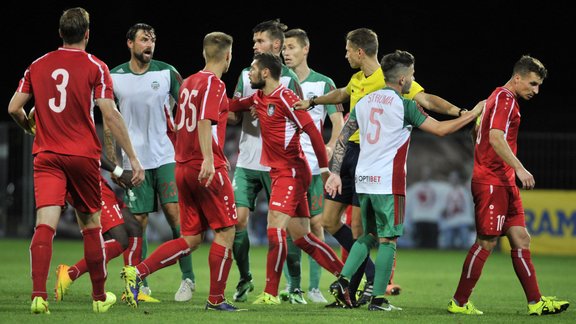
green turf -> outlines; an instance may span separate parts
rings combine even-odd
[[[87,274],[74,283],[64,301],[58,303],[52,300],[56,266],[60,263],[74,264],[82,254],[82,242],[60,240],[56,237],[54,243],[54,251],[48,284],[51,315],[33,315],[29,314],[31,284],[28,252],[29,240],[0,240],[0,323],[24,323],[28,321],[63,323],[220,323],[233,321],[237,323],[365,323],[369,321],[392,321],[396,323],[522,323],[533,322],[576,323],[576,310],[574,305],[562,314],[538,318],[526,316],[526,303],[523,291],[514,273],[509,255],[505,253],[495,253],[489,258],[478,285],[471,298],[484,315],[475,317],[447,314],[446,306],[456,287],[466,251],[399,250],[395,281],[402,286],[402,295],[389,298],[393,304],[405,308],[400,312],[369,312],[364,308],[351,310],[339,309],[326,309],[318,304],[269,306],[235,303],[250,311],[237,313],[225,313],[204,311],[204,305],[208,293],[209,275],[207,264],[208,245],[204,245],[193,254],[197,290],[191,302],[181,303],[173,301],[173,296],[179,285],[180,275],[178,265],[160,270],[148,278],[154,297],[163,300],[158,304],[141,303],[135,311],[119,301],[107,314],[94,314],[91,309],[90,282]],[[576,301],[576,257],[534,256],[533,260],[536,268],[541,290],[544,295]],[[251,250],[252,269],[255,280],[255,291],[249,298],[249,302],[253,301],[255,295],[263,290],[265,279],[266,248],[256,247]],[[109,263],[107,289],[121,296],[122,286],[119,274],[123,261],[121,256]],[[233,265],[225,295],[231,299],[238,277],[237,266]],[[334,278],[324,270],[320,286],[328,299],[327,288]],[[303,258],[303,288],[308,289],[308,260]],[[282,280],[281,289],[286,284]]]

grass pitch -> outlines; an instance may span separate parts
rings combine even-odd
[[[90,281],[87,274],[78,279],[72,286],[62,302],[54,301],[55,268],[60,262],[72,265],[82,256],[82,242],[61,240],[56,237],[48,284],[49,299],[51,315],[30,315],[31,281],[29,263],[29,240],[0,240],[0,323],[24,323],[28,322],[65,323],[231,323],[359,323],[389,321],[397,323],[525,323],[529,322],[566,323],[576,323],[576,306],[572,305],[567,311],[561,314],[537,318],[526,315],[526,303],[523,291],[515,275],[508,253],[494,253],[488,260],[480,280],[471,298],[477,307],[486,313],[481,316],[448,315],[446,306],[456,287],[466,251],[399,250],[395,282],[402,286],[402,294],[389,298],[392,304],[404,308],[399,312],[370,312],[363,308],[350,310],[342,309],[325,309],[322,304],[265,306],[250,304],[263,289],[265,282],[266,247],[253,247],[251,251],[251,268],[254,276],[255,290],[249,297],[249,303],[235,303],[239,307],[248,308],[247,312],[227,313],[205,311],[204,307],[208,292],[209,274],[207,262],[209,245],[204,245],[193,253],[193,262],[196,279],[196,291],[191,302],[177,303],[173,299],[180,282],[180,271],[177,265],[162,269],[148,277],[153,296],[162,300],[157,304],[141,303],[138,309],[131,309],[120,301],[122,282],[119,276],[123,261],[121,257],[112,260],[108,266],[107,290],[115,293],[119,301],[110,311],[104,314],[92,313]],[[576,257],[567,257],[533,255],[541,292],[545,295],[576,302]],[[238,278],[238,269],[233,264],[225,295],[231,300]],[[324,270],[320,286],[326,298],[332,300],[327,288],[334,278]],[[308,260],[306,255],[302,262],[302,286],[305,291],[308,287]],[[285,282],[283,277],[280,288],[284,288]],[[151,251],[158,245],[151,245]]]

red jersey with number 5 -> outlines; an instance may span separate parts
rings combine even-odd
[[[226,90],[224,82],[211,72],[207,71],[200,71],[185,79],[180,87],[179,96],[178,109],[175,118],[176,127],[175,160],[180,163],[184,163],[188,162],[200,166],[203,160],[198,134],[197,124],[199,120],[210,120],[212,123],[212,148],[214,159],[214,167],[218,168],[226,165],[226,160],[223,150],[228,112],[228,99],[226,95]]]
[[[513,153],[516,154],[517,150],[517,139],[520,122],[520,115],[519,106],[515,95],[509,90],[503,87],[498,87],[493,92],[486,102],[477,135],[474,156],[474,165],[472,182],[502,186],[515,186],[515,173],[514,169],[501,159],[489,142],[489,133],[491,129],[498,129],[504,132],[505,139]]]
[[[48,53],[33,62],[25,72],[16,92],[28,93],[34,95],[36,127],[36,135],[34,141],[32,154],[47,151],[67,155],[71,155],[99,159],[101,154],[101,145],[97,134],[93,117],[94,100],[102,98],[113,99],[112,81],[107,65],[96,57],[82,50],[61,47],[57,50]]]

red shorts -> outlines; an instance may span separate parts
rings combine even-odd
[[[102,179],[102,204],[101,219],[102,233],[108,232],[112,228],[125,223],[124,222],[122,213],[122,209],[127,207],[122,200],[118,198],[113,190],[109,185],[103,177]]]
[[[516,186],[498,186],[476,183],[472,183],[472,193],[475,205],[475,212],[476,230],[479,235],[500,236],[504,235],[511,226],[520,226],[525,227],[525,216],[519,191]]]
[[[100,160],[85,157],[57,154],[49,152],[41,152],[36,155],[34,159],[34,182],[36,205],[37,209],[48,206],[64,206],[68,192],[70,196],[69,203],[78,211],[82,213],[95,213],[101,209],[100,166]]]
[[[237,224],[237,217],[233,189],[225,167],[217,168],[213,180],[209,187],[205,187],[204,184],[198,181],[199,170],[192,167],[177,163],[175,171],[176,182],[179,194],[179,199],[181,230],[181,234],[185,236],[197,235],[205,231],[209,228],[218,229],[233,226]]]
[[[270,196],[269,205],[269,209],[278,211],[293,217],[310,217],[307,194],[311,181],[312,176],[309,168],[301,168],[297,169],[294,168],[290,169],[272,169],[270,172],[272,190]]]

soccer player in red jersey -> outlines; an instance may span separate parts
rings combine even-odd
[[[464,263],[459,283],[453,298],[448,305],[448,312],[477,315],[483,314],[468,300],[480,276],[485,262],[496,245],[500,236],[506,236],[510,242],[512,263],[517,276],[524,290],[528,304],[528,314],[533,315],[555,314],[566,310],[570,304],[566,301],[560,301],[552,297],[544,297],[540,293],[530,252],[530,236],[526,229],[524,212],[519,191],[515,181],[517,176],[523,189],[532,190],[535,185],[534,177],[522,164],[516,156],[518,131],[520,122],[520,111],[518,99],[528,100],[539,93],[540,87],[547,74],[547,70],[539,60],[529,56],[522,56],[515,64],[511,78],[504,86],[496,88],[487,100],[475,138],[474,166],[472,180],[472,192],[475,205],[475,214],[477,237],[476,242],[469,250]]]
[[[210,226],[215,232],[209,256],[210,278],[210,290],[206,306],[206,310],[233,311],[240,310],[228,302],[224,295],[228,276],[232,263],[232,248],[237,220],[233,190],[228,175],[226,158],[223,151],[228,111],[228,100],[224,82],[220,79],[223,73],[227,72],[232,58],[232,36],[219,32],[211,32],[204,37],[203,52],[206,63],[204,69],[185,79],[179,91],[178,109],[175,119],[175,136],[169,136],[174,142],[176,166],[175,174],[177,187],[180,195],[179,203],[181,214],[181,237],[162,244],[146,259],[136,266],[125,266],[122,272],[125,283],[126,302],[133,307],[138,307],[138,288],[140,281],[150,274],[164,267],[175,264],[178,259],[191,253],[202,243],[204,233]]]
[[[116,139],[129,157],[133,172],[132,184],[138,185],[144,180],[144,172],[129,139],[125,124],[114,103],[111,77],[107,65],[85,50],[89,37],[89,13],[81,7],[64,10],[59,23],[59,33],[63,41],[63,46],[35,60],[28,68],[9,104],[8,111],[17,124],[27,132],[31,132],[30,123],[23,107],[33,98],[35,103],[36,134],[32,152],[34,156],[34,181],[37,216],[36,226],[30,247],[32,280],[33,284],[31,312],[37,314],[49,314],[46,284],[52,253],[52,242],[67,192],[70,193],[84,240],[84,253],[92,283],[93,310],[98,313],[107,311],[115,302],[116,297],[104,289],[107,274],[104,259],[104,249],[100,221],[101,198],[100,175],[100,163],[101,147],[92,116],[94,105],[99,106],[104,120],[109,126]]]
[[[287,253],[286,236],[286,229],[288,229],[295,244],[311,256],[323,267],[336,276],[340,273],[343,264],[331,248],[310,232],[310,216],[307,197],[307,191],[310,185],[312,174],[300,143],[300,134],[303,130],[309,135],[318,160],[323,181],[329,177],[328,162],[323,139],[307,111],[294,111],[292,105],[300,100],[297,95],[279,82],[282,66],[280,58],[270,53],[260,53],[255,55],[249,74],[251,87],[258,90],[255,94],[233,101],[230,107],[231,111],[247,111],[253,104],[259,120],[262,137],[262,151],[261,164],[271,168],[270,173],[272,184],[268,217],[268,232],[269,248],[267,262],[266,286],[263,293],[255,300],[254,304],[263,304],[276,305],[281,303],[278,297],[278,287]]]
[[[142,240],[142,229],[140,224],[128,210],[123,200],[118,198],[104,177],[101,177],[102,189],[102,212],[101,216],[102,234],[104,239],[105,255],[105,259],[106,263],[124,253],[124,265],[130,265],[133,260],[138,260],[135,264],[140,263],[140,257],[139,253],[142,249],[136,249],[136,244],[132,243],[138,240]],[[82,259],[72,266],[64,264],[58,265],[56,273],[55,298],[58,301],[62,301],[68,290],[74,281],[88,271],[86,259]],[[124,170],[106,158],[101,158],[102,169],[112,172],[116,177],[118,183],[123,187],[127,189],[134,187],[131,185],[132,170]],[[69,194],[66,200],[70,201],[71,198]]]

